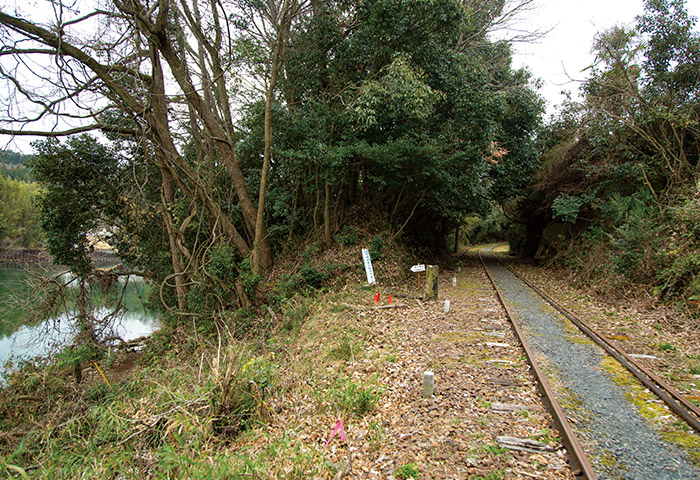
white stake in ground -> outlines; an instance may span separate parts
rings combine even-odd
[[[362,249],[362,254],[365,268],[366,272],[368,285],[372,285],[376,284],[371,261],[370,255],[368,249]]]
[[[425,371],[423,379],[423,398],[429,398],[433,395],[434,389],[434,373],[431,371]]]

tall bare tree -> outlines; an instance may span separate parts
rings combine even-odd
[[[271,104],[276,80],[282,67],[285,45],[292,19],[300,7],[297,0],[268,1],[259,20],[272,26],[273,36],[267,38],[270,59],[266,89],[267,104],[266,143],[258,205],[254,204],[237,156],[236,100],[229,95],[237,75],[238,54],[235,48],[236,36],[241,34],[231,22],[246,6],[244,2],[212,0],[116,0],[86,4],[53,0],[45,3],[49,10],[15,11],[0,7],[0,76],[6,81],[5,116],[0,119],[0,134],[62,136],[94,130],[127,135],[146,145],[160,171],[162,180],[160,212],[169,237],[174,280],[180,303],[179,308],[184,311],[189,272],[201,265],[202,259],[195,258],[182,241],[185,229],[197,212],[206,212],[214,236],[233,246],[242,257],[254,253],[256,271],[262,271],[271,264],[271,250],[263,215],[267,172],[270,162],[271,126]],[[242,222],[236,223],[234,214],[217,195],[212,183],[222,173],[234,188]],[[178,221],[171,211],[177,193],[192,198],[191,215]],[[196,159],[187,158],[183,152],[188,143],[193,143]],[[127,118],[128,122],[113,122],[114,117]]]

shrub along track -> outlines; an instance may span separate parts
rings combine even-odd
[[[688,428],[678,424],[674,415],[625,371],[624,367],[584,336],[559,311],[555,310],[532,290],[519,280],[492,255],[487,255],[484,262],[495,284],[501,289],[503,301],[513,311],[513,322],[523,333],[526,343],[530,344],[534,359],[541,366],[566,414],[573,422],[576,435],[580,437],[594,467],[595,473],[584,470],[584,474],[591,478],[638,479],[700,479],[700,440],[692,428],[698,428],[697,408],[683,399],[672,399],[660,386],[667,390],[674,391],[657,377],[647,372],[644,385],[664,396],[677,412],[681,413],[692,427]],[[626,363],[622,355],[608,347],[615,356]],[[633,370],[645,370],[639,366],[627,365]],[[685,413],[686,407],[694,412]]]

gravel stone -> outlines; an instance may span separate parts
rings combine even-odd
[[[577,421],[572,426],[582,442],[600,479],[677,480],[700,479],[700,467],[693,463],[686,452],[674,444],[666,442],[650,422],[641,415],[637,407],[626,398],[624,388],[613,381],[603,368],[604,351],[591,343],[574,339],[567,320],[532,291],[496,260],[485,255],[484,260],[505,298],[535,355],[544,362],[550,383],[558,385],[557,390],[567,392],[573,401],[568,401],[561,405],[567,416]]]

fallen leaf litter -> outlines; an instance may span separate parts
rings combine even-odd
[[[328,468],[314,473],[310,478],[392,479],[397,468],[410,463],[417,465],[421,479],[461,479],[500,473],[504,479],[534,478],[547,479],[573,479],[572,474],[548,413],[544,409],[524,355],[482,270],[473,262],[459,272],[441,272],[439,298],[433,301],[402,300],[406,308],[373,309],[374,293],[367,292],[366,310],[344,307],[341,314],[332,316],[333,321],[349,323],[330,331],[353,332],[362,348],[346,361],[328,363],[323,371],[301,366],[305,355],[316,350],[327,349],[332,339],[307,339],[303,328],[292,356],[295,367],[288,368],[287,389],[270,400],[270,418],[262,432],[239,439],[238,445],[250,454],[267,448],[274,439],[284,438],[295,444],[295,452],[324,461]],[[381,391],[376,410],[363,416],[343,415],[347,443],[335,438],[326,449],[322,448],[336,425],[337,413],[328,409],[323,392],[333,386],[334,378],[350,378],[358,384],[377,385]],[[423,374],[427,369],[435,373],[434,395],[426,400],[422,396]],[[543,446],[535,452],[509,449],[512,443]],[[269,469],[291,469],[291,460],[282,458]],[[292,380],[291,376],[312,378],[308,386]],[[451,300],[450,313],[444,313],[444,299]],[[499,443],[499,437],[522,440]],[[452,276],[457,276],[457,285],[453,287]]]

